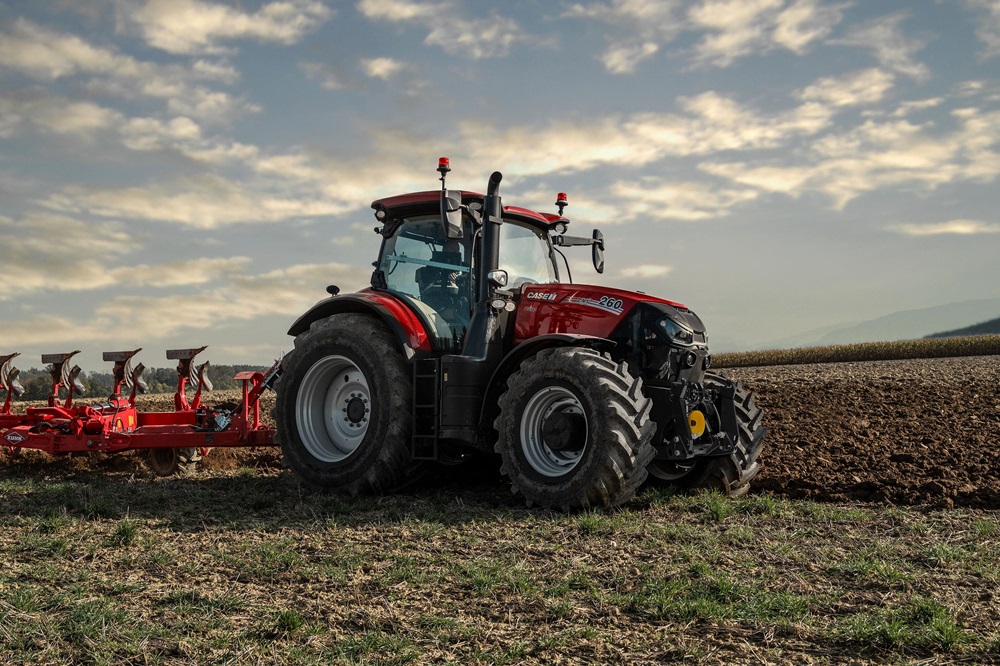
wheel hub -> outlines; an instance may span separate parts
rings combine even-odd
[[[349,421],[354,424],[360,424],[365,418],[365,416],[368,411],[367,405],[367,401],[359,397],[355,396],[350,398],[348,402],[346,411]]]
[[[586,441],[586,422],[581,414],[566,412],[556,412],[547,416],[542,425],[542,439],[545,446],[554,451],[578,451],[582,449]]]

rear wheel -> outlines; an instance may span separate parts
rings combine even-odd
[[[759,471],[759,458],[766,430],[762,423],[762,410],[756,405],[752,394],[737,383],[734,397],[739,434],[736,450],[728,456],[702,459],[686,463],[677,463],[665,461],[653,461],[648,468],[650,477],[685,491],[700,490],[716,490],[726,495],[737,496],[745,494],[749,489],[751,481]],[[732,385],[731,381],[719,375],[708,373],[704,381],[706,386],[717,391]]]
[[[276,386],[277,398],[272,414],[276,422],[276,441],[280,442],[286,461],[305,484],[314,488],[353,494],[387,492],[402,486],[418,472],[410,457],[411,380],[408,366],[393,335],[382,322],[363,314],[339,314],[313,323],[309,330],[296,337],[294,350],[285,357],[281,376]]]
[[[501,472],[510,478],[512,490],[524,496],[528,504],[567,511],[592,507],[614,506],[627,501],[646,478],[646,466],[655,454],[650,441],[656,426],[649,418],[652,403],[643,395],[641,379],[631,377],[624,366],[594,350],[583,348],[546,349],[526,361],[507,381],[508,389],[500,398],[500,415],[494,422],[499,436],[495,448],[502,458]]]
[[[196,447],[184,447],[180,448],[150,448],[147,457],[147,464],[155,475],[162,477],[167,477],[179,474],[186,474],[192,472],[197,464],[202,458],[201,452]]]

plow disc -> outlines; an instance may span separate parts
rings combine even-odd
[[[135,407],[136,396],[149,388],[142,377],[145,366],[141,363],[133,365],[133,359],[142,350],[104,352],[103,360],[113,363],[113,390],[105,402],[90,406],[75,406],[72,400],[86,389],[79,379],[80,367],[69,362],[78,352],[41,355],[53,380],[47,407],[28,407],[23,414],[12,414],[11,401],[25,392],[17,379],[19,372],[11,363],[18,353],[0,356],[0,389],[7,394],[0,413],[0,444],[14,454],[22,449],[35,449],[50,454],[85,452],[111,453],[129,450],[147,449],[150,469],[159,477],[189,471],[213,447],[272,446],[274,430],[261,426],[259,400],[263,392],[272,387],[281,369],[277,361],[268,372],[239,372],[235,378],[242,384],[242,401],[212,407],[202,404],[202,393],[213,389],[207,374],[209,363],[194,364],[195,357],[207,347],[168,350],[166,359],[178,361],[174,412],[142,412]],[[195,388],[194,399],[189,402],[185,393],[189,385]],[[127,398],[123,394],[123,388],[129,391]]]

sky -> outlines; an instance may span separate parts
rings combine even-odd
[[[79,361],[88,370],[104,369],[100,352],[141,347],[146,366],[167,366],[164,349],[208,345],[213,363],[268,363],[292,347],[287,327],[334,283],[349,292],[367,286],[379,244],[369,203],[382,196],[437,188],[437,158],[451,157],[450,188],[483,191],[491,171],[502,171],[504,203],[555,212],[555,193],[568,192],[571,234],[586,235],[596,226],[606,234],[606,273],[595,275],[586,249],[570,250],[575,281],[638,290],[686,303],[704,319],[715,350],[749,349],[816,328],[961,301],[1000,297],[1000,0],[590,0],[568,1],[389,0],[0,0],[0,354],[22,352],[22,367],[38,364],[40,353],[84,350]]]

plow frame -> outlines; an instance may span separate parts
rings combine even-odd
[[[0,415],[0,444],[15,454],[21,449],[34,449],[53,455],[78,452],[114,453],[131,450],[194,447],[206,452],[208,448],[270,446],[274,444],[274,430],[261,425],[259,399],[264,391],[272,387],[281,371],[279,360],[266,372],[244,371],[234,376],[242,385],[242,398],[239,403],[209,407],[201,404],[201,389],[209,384],[203,374],[207,363],[197,370],[195,377],[198,387],[194,401],[189,406],[183,394],[189,375],[190,361],[199,350],[172,350],[175,359],[181,357],[184,373],[179,375],[175,404],[182,407],[170,412],[142,412],[135,407],[135,388],[127,399],[120,394],[120,383],[116,381],[114,392],[103,404],[92,406],[73,406],[71,385],[65,404],[60,405],[50,396],[48,407],[27,407],[25,414],[11,414],[8,398]],[[114,352],[117,371],[134,352]]]

